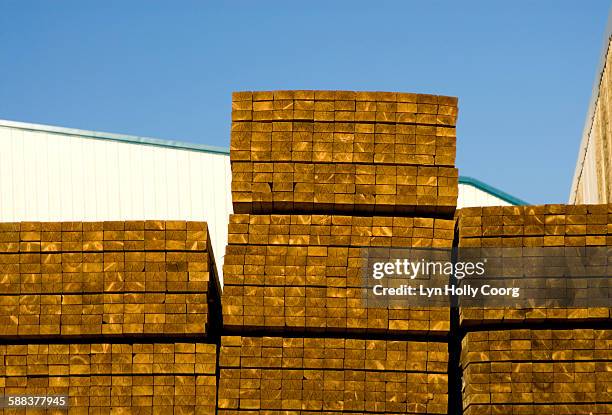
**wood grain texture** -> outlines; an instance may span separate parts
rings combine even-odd
[[[228,336],[222,338],[219,365],[219,410],[226,414],[247,411],[262,414],[271,411],[288,411],[329,413],[442,414],[447,412],[448,378],[446,372],[448,356],[445,343],[318,338],[248,337]]]
[[[612,331],[603,329],[533,330],[511,330],[489,331],[469,333],[463,339],[461,361],[465,386],[463,393],[464,413],[469,415],[507,413],[534,414],[608,414],[612,408],[610,401],[610,392],[612,381],[609,374],[612,369]]]
[[[68,396],[68,411],[49,409],[48,413],[95,414],[156,414],[165,413],[214,415],[216,405],[216,345],[199,343],[150,343],[116,344],[107,343],[0,345],[0,394],[5,395],[61,395]],[[28,413],[44,413],[44,410],[34,410],[28,409]],[[11,409],[4,409],[6,414],[13,413]]]
[[[232,189],[234,209],[237,213],[306,212],[407,213],[411,212],[451,214],[455,211],[458,189],[458,176],[455,167],[457,98],[439,96],[395,93],[363,93],[348,91],[268,91],[234,93],[230,153],[233,174]]]
[[[0,337],[39,337],[52,338],[60,336],[183,335],[205,335],[218,321],[208,321],[212,314],[216,320],[220,312],[219,289],[206,223],[178,221],[135,222],[0,223]]]
[[[225,256],[224,271],[225,280],[223,300],[224,327],[229,330],[249,330],[264,329],[272,332],[293,331],[304,331],[336,333],[353,332],[444,334],[449,330],[449,307],[424,308],[393,305],[375,308],[364,306],[365,291],[362,271],[366,264],[364,248],[381,247],[430,247],[451,249],[452,244],[454,221],[441,219],[404,217],[370,217],[327,215],[254,215],[239,214],[230,216],[229,241]]]
[[[480,248],[490,256],[489,261],[492,265],[510,255],[527,263],[529,258],[536,252],[533,248],[544,248],[539,255],[545,255],[545,250],[564,249],[585,249],[604,248],[612,246],[612,204],[606,205],[561,205],[515,206],[472,208],[461,209],[457,212],[459,249]],[[519,324],[526,321],[538,322],[547,321],[606,321],[612,317],[610,308],[598,306],[588,307],[546,307],[540,302],[529,308],[512,307],[496,308],[469,307],[461,308],[461,324],[466,325],[476,325],[484,323],[496,323]],[[550,267],[542,266],[540,272],[562,282],[557,276],[559,271],[554,262],[549,261]],[[602,287],[609,285],[609,279],[603,276],[598,284]],[[543,292],[540,298],[545,298],[548,292]],[[592,276],[590,284],[594,284],[595,276]],[[553,291],[549,290],[552,299]]]

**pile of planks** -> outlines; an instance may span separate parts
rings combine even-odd
[[[612,414],[610,371],[612,367],[612,331],[608,330],[611,308],[601,304],[588,306],[595,298],[586,297],[586,305],[560,304],[554,307],[546,307],[543,302],[549,296],[565,295],[570,287],[580,297],[580,289],[595,288],[595,293],[607,293],[609,302],[609,248],[612,244],[612,205],[546,205],[528,206],[468,208],[458,211],[459,254],[473,250],[488,258],[490,263],[505,263],[503,278],[499,278],[500,285],[506,284],[545,288],[531,306],[516,307],[486,306],[460,306],[460,324],[466,334],[463,339],[460,363],[463,374],[463,412],[468,415],[490,415],[503,413],[572,415]],[[584,265],[593,266],[584,278],[570,279],[574,256]],[[525,324],[530,324],[530,329],[519,329]],[[480,331],[487,324],[491,330]]]
[[[223,337],[220,354],[219,413],[227,415],[247,410],[276,411],[322,411],[326,413],[345,413],[342,411],[365,413],[375,412],[389,414],[422,413],[441,414],[446,413],[448,351],[446,343],[332,338],[270,337],[233,337]]]
[[[258,214],[235,214],[230,217],[228,240],[230,244],[241,245],[288,245],[339,246],[417,248],[447,248],[451,246],[454,234],[454,220],[428,217],[385,216],[314,215]]]
[[[478,207],[458,210],[459,224],[460,247],[573,247],[596,246],[612,246],[612,204],[596,205],[559,205]]]
[[[452,214],[456,207],[458,176],[455,168],[457,99],[452,97],[404,93],[335,91],[234,92],[232,102],[231,158],[232,164],[232,195],[234,211],[238,213],[303,212],[400,213],[431,213]]]
[[[363,275],[364,259],[363,248],[392,247],[396,248],[421,247],[450,248],[452,244],[454,221],[445,219],[401,217],[368,217],[325,215],[259,215],[235,214],[230,217],[228,244],[224,261],[224,293],[223,300],[224,328],[229,329],[254,329],[261,328],[278,331],[288,329],[336,332],[429,332],[446,333],[449,328],[448,308],[382,308],[364,307],[365,288]]]
[[[0,224],[0,339],[5,345],[1,346],[0,383],[3,395],[62,394],[70,396],[68,407],[82,407],[84,411],[115,407],[127,413],[134,407],[140,413],[158,413],[162,412],[193,413],[197,405],[199,413],[214,414],[216,395],[216,345],[206,343],[221,326],[220,289],[206,223],[179,221],[133,221],[129,222],[29,222]],[[194,343],[173,343],[177,339],[193,339]],[[35,344],[23,345],[24,340]]]
[[[612,404],[610,400],[612,357],[612,331],[601,329],[566,329],[548,330],[511,329],[467,333],[463,340],[461,359],[464,385],[463,402],[465,415],[519,414],[590,415],[612,413]]]
[[[329,91],[279,91],[234,93],[231,156],[233,180],[232,191],[235,214],[230,217],[228,241],[224,263],[224,292],[222,297],[224,328],[220,352],[219,409],[222,414],[261,414],[446,413],[448,409],[448,349],[444,337],[450,329],[449,308],[365,305],[364,252],[371,248],[451,248],[454,234],[452,215],[456,206],[457,174],[454,168],[456,99],[426,95]],[[408,332],[415,336],[415,341],[397,341]]]
[[[0,345],[0,376],[1,382],[0,393],[5,396],[69,396],[68,407],[71,413],[112,413],[129,413],[150,414],[167,413],[190,414],[215,414],[216,398],[216,345],[200,343],[101,343]]]
[[[499,275],[504,275],[508,281],[521,286],[527,295],[537,296],[538,300],[531,307],[461,307],[461,324],[468,325],[507,321],[512,322],[554,320],[605,320],[612,318],[610,307],[592,306],[555,307],[543,305],[548,296],[555,297],[557,288],[562,295],[571,289],[578,293],[579,283],[577,278],[570,280],[567,267],[573,258],[580,263],[601,265],[601,268],[590,268],[594,273],[587,274],[590,285],[585,285],[585,295],[609,291],[610,287],[609,271],[611,262],[608,247],[612,246],[612,204],[606,205],[555,205],[466,208],[458,210],[459,251],[468,254],[476,254],[487,258],[491,274],[495,274],[495,263],[499,265]],[[534,287],[542,287],[541,294],[534,290],[528,292],[530,285]],[[594,286],[601,290],[587,291]],[[553,257],[561,258],[561,263]]]
[[[211,324],[217,324],[218,317],[210,318],[210,307],[213,312],[219,307],[219,286],[215,273],[206,224],[201,222],[172,221],[142,221],[144,222],[0,223],[2,282],[0,289],[0,336],[79,336],[159,334],[172,335],[205,335]]]

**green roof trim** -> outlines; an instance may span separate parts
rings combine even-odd
[[[32,131],[38,131],[50,133],[76,136],[84,138],[113,141],[131,144],[136,144],[156,146],[161,147],[203,152],[216,154],[229,155],[229,149],[224,147],[211,146],[202,144],[184,142],[172,140],[166,140],[154,138],[102,132],[61,127],[4,120],[0,120],[0,127],[9,127]]]
[[[520,205],[530,205],[526,201],[522,200],[503,191],[487,184],[477,179],[471,177],[465,176],[459,176],[459,184],[466,184],[471,185],[481,190],[499,198],[515,206]]]

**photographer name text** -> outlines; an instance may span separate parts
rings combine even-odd
[[[397,287],[385,287],[379,284],[372,287],[374,295],[379,296],[422,296],[430,298],[441,296],[451,296],[470,297],[475,298],[479,295],[486,296],[509,296],[516,298],[520,296],[520,287],[494,287],[488,284],[477,287],[469,285],[458,286],[448,285],[441,287],[427,287],[421,284],[417,286],[405,285],[401,285]]]

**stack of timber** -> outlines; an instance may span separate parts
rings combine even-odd
[[[216,409],[217,347],[215,339],[221,326],[220,289],[206,223],[179,221],[131,221],[125,222],[29,222],[0,224],[0,359],[0,396],[65,396],[68,413],[185,413],[214,414]],[[7,409],[5,413],[17,413],[24,408]],[[48,411],[61,411],[50,406]]]
[[[464,337],[461,358],[464,385],[463,404],[465,415],[515,414],[536,415],[596,415],[612,413],[611,393],[612,381],[610,374],[612,367],[612,331],[601,329],[568,329],[548,330],[510,329],[493,331],[471,332]]]
[[[446,338],[450,329],[449,307],[369,306],[364,300],[363,266],[369,249],[452,248],[458,184],[457,171],[454,167],[457,106],[456,98],[416,94],[337,91],[236,92],[233,97],[233,115],[231,144],[232,196],[235,214],[231,216],[224,268],[224,291],[222,300],[224,332],[221,343],[218,402],[219,414],[262,415],[282,415],[386,413],[439,414],[448,412],[448,350]]]
[[[231,134],[232,192],[234,211],[238,213],[303,212],[326,211],[360,213],[406,213],[452,214],[456,207],[458,176],[455,168],[457,99],[452,97],[404,93],[334,91],[275,91],[271,92],[240,92],[233,95],[232,130]]]

